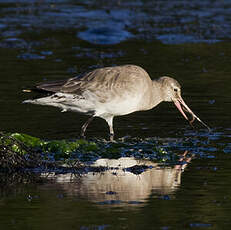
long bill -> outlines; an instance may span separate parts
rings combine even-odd
[[[208,125],[207,125],[198,117],[194,114],[190,108],[189,108],[181,97],[179,97],[179,99],[173,101],[175,105],[184,117],[185,119],[189,121],[189,122],[191,126],[193,122],[196,118],[201,124],[203,124],[210,132],[211,130]],[[189,120],[189,119],[186,115],[183,110],[184,110],[192,115],[192,120]]]

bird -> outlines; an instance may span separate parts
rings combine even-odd
[[[173,102],[184,117],[191,124],[196,119],[209,129],[207,125],[199,119],[185,103],[181,96],[181,85],[173,77],[165,76],[152,80],[147,72],[142,67],[130,64],[132,65],[126,65],[107,67],[98,68],[94,70],[78,76],[64,80],[41,83],[36,86],[37,89],[52,93],[51,95],[35,99],[22,101],[25,103],[29,103],[43,105],[54,106],[60,108],[62,112],[71,111],[82,113],[91,116],[83,125],[81,129],[81,137],[85,138],[85,133],[88,126],[94,117],[99,117],[105,120],[109,127],[109,133],[110,141],[114,141],[113,117],[125,115],[138,111],[144,111],[152,109],[162,102]],[[192,117],[192,121],[187,117],[184,111],[188,112]]]

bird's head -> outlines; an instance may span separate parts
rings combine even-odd
[[[159,77],[158,81],[160,85],[161,94],[162,98],[163,101],[172,102],[174,103],[178,110],[179,110],[186,120],[188,120],[191,125],[195,118],[199,121],[205,126],[209,129],[209,127],[197,117],[187,105],[184,101],[181,96],[181,87],[179,83],[174,79],[170,77],[165,76],[160,78]],[[192,120],[189,120],[189,119],[184,112],[185,111],[192,115]]]
[[[160,82],[161,94],[163,101],[172,102],[176,101],[180,99],[182,99],[181,96],[181,87],[179,83],[174,79],[170,77],[165,76],[158,79],[159,84]]]

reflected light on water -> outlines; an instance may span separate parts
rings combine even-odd
[[[145,203],[151,195],[163,196],[171,194],[181,185],[181,176],[184,169],[191,160],[191,157],[187,157],[187,152],[185,152],[178,165],[171,166],[162,166],[150,161],[142,160],[138,160],[134,158],[123,157],[118,159],[99,159],[91,166],[96,167],[107,167],[108,170],[101,172],[90,172],[83,176],[77,177],[72,173],[56,175],[45,173],[41,176],[54,179],[57,184],[59,184],[66,193],[71,196],[80,196],[98,204],[115,205],[120,204],[118,205],[138,204]]]

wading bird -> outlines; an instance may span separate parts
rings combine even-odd
[[[174,103],[186,120],[187,120],[191,123],[196,119],[209,129],[209,127],[199,119],[185,103],[181,96],[181,86],[175,79],[165,76],[152,81],[147,72],[141,67],[134,65],[125,65],[121,66],[99,68],[80,76],[61,81],[40,84],[36,86],[38,89],[54,93],[52,95],[32,100],[27,100],[23,103],[28,103],[53,106],[61,108],[63,112],[68,111],[80,112],[91,116],[82,127],[80,136],[85,137],[85,132],[87,127],[94,117],[101,117],[107,122],[110,132],[110,140],[113,140],[114,136],[113,125],[113,117],[129,114],[138,111],[143,111],[152,109],[160,103],[164,101]],[[192,115],[192,121],[187,117],[183,110],[184,110]]]

